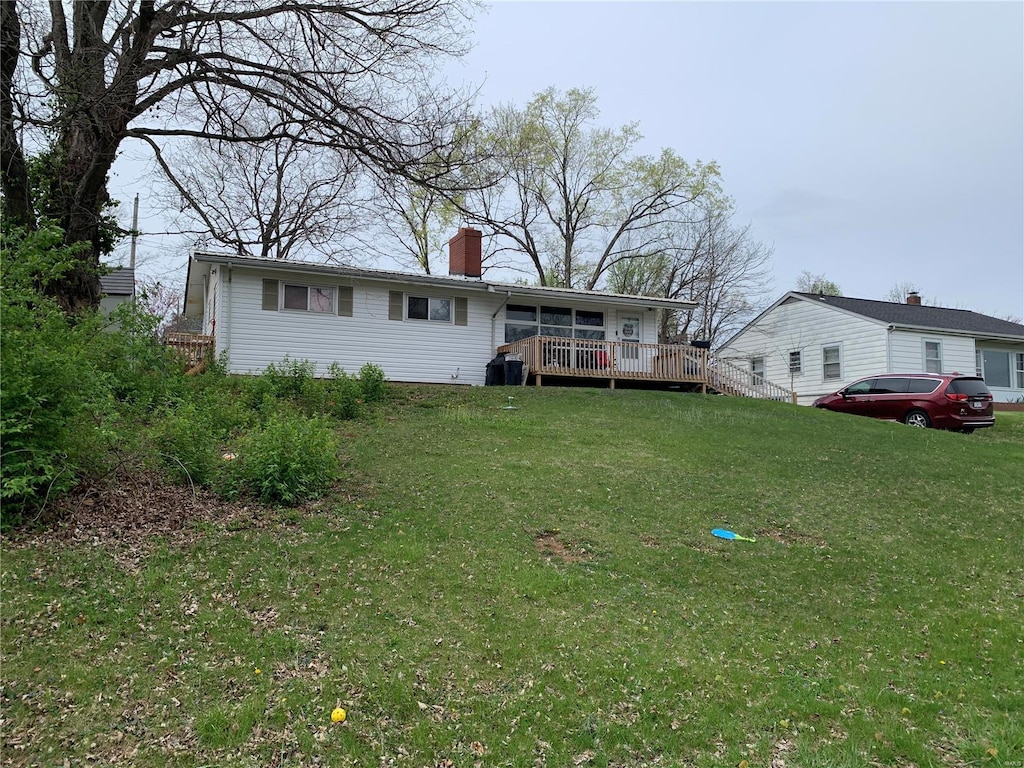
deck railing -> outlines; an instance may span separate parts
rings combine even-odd
[[[688,346],[541,336],[536,336],[498,346],[498,353],[517,356],[523,361],[525,372],[541,378],[545,375],[607,379],[614,385],[615,380],[635,380],[702,384],[723,393],[790,402],[795,402],[795,393],[755,375],[732,363],[714,358],[704,349]]]
[[[164,343],[178,352],[183,358],[187,368],[192,368],[203,362],[208,354],[212,354],[214,350],[214,339],[212,335],[172,332],[165,335]]]
[[[711,357],[708,366],[708,385],[727,394],[796,403],[797,397],[795,392],[765,379],[761,376],[754,374],[748,369],[737,365],[729,361]]]

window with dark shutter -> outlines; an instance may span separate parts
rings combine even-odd
[[[278,281],[271,279],[264,279],[262,282],[262,309],[276,311],[279,309],[278,289]]]

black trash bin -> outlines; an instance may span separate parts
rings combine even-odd
[[[499,386],[505,384],[505,359],[504,355],[498,355],[487,364],[485,375],[485,386]]]
[[[504,367],[504,383],[507,385],[521,385],[523,376],[523,361],[519,360],[505,360]]]

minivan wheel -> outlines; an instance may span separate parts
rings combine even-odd
[[[904,418],[904,423],[910,426],[922,428],[927,428],[931,426],[931,422],[929,417],[924,411],[918,410],[913,410],[906,414]]]

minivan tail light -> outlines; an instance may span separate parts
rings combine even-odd
[[[964,402],[968,401],[968,395],[961,393],[953,393],[947,392],[945,396],[948,400],[959,402]]]

